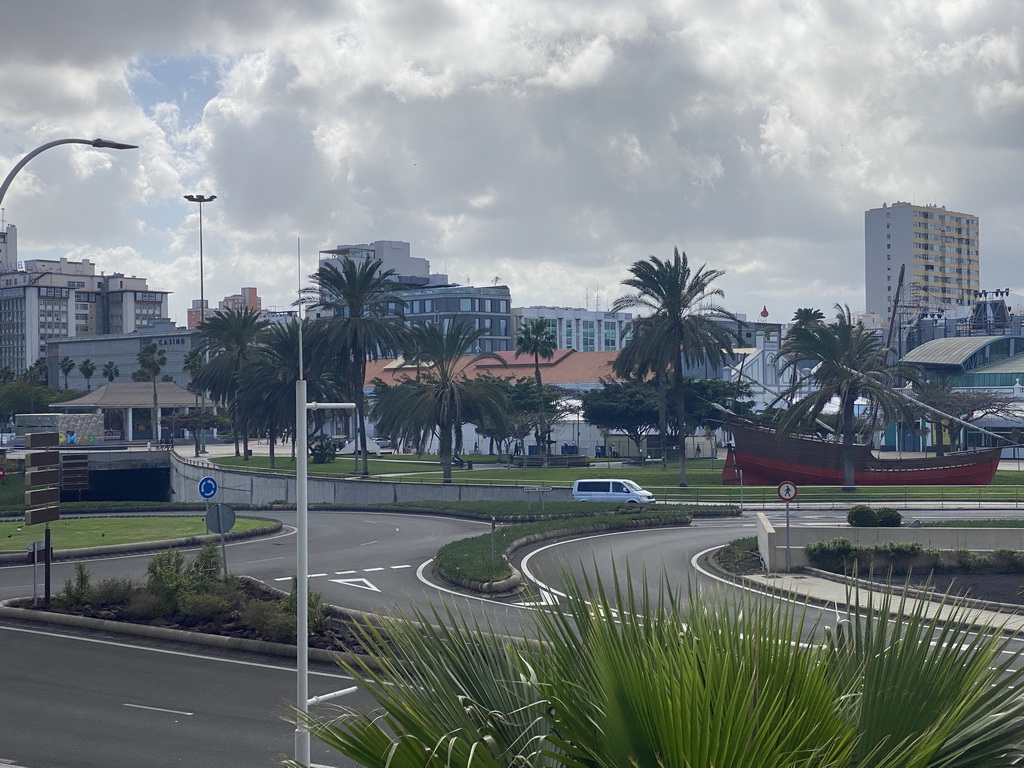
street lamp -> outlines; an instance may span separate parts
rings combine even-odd
[[[216,195],[207,196],[191,194],[183,196],[187,201],[199,203],[200,284],[200,327],[205,321],[206,305],[204,291],[203,241],[203,219],[202,212],[203,204],[211,202],[216,199]],[[206,428],[200,427],[200,453],[206,453]],[[201,394],[201,412],[205,414],[206,410],[205,388]],[[204,355],[204,363],[209,363],[208,349]]]
[[[355,410],[355,403],[327,403],[307,402],[307,381],[300,377],[296,382],[296,467],[297,547],[296,582],[297,624],[296,640],[297,650],[297,705],[299,712],[295,734],[295,761],[303,765],[309,765],[311,748],[310,735],[306,719],[310,705],[331,700],[355,691],[355,686],[310,699],[308,688],[308,655],[309,651],[308,586],[309,573],[308,560],[308,453],[307,412],[326,409],[341,410]],[[301,333],[300,329],[300,365],[301,369]]]
[[[67,138],[49,142],[36,148],[30,152],[17,163],[7,176],[0,187],[0,204],[1,204],[12,181],[19,171],[35,156],[52,147],[64,144],[83,144],[98,148],[122,150],[139,148],[135,145],[126,144],[98,138],[94,139]]]

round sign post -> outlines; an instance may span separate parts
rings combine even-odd
[[[218,489],[218,485],[216,481],[213,477],[207,476],[201,479],[198,484],[198,491],[201,497],[208,500],[215,496]]]
[[[786,503],[786,571],[791,573],[791,549],[790,526],[790,501],[795,500],[798,495],[798,490],[796,484],[791,481],[782,481],[777,488],[777,495]]]
[[[228,576],[225,539],[225,534],[231,530],[235,523],[235,514],[233,508],[225,504],[219,503],[208,507],[206,518],[206,525],[208,529],[220,535],[222,561],[225,581]]]
[[[2,466],[0,466],[0,480],[1,480],[5,479],[6,473],[6,469]]]

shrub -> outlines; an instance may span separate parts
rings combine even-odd
[[[992,554],[989,559],[994,570],[1000,573],[1018,573],[1024,571],[1024,553],[1018,551],[1006,549],[997,549]]]
[[[309,632],[315,632],[326,628],[330,618],[330,611],[328,605],[324,600],[321,593],[310,589],[307,593],[307,599],[308,611],[307,615]],[[292,576],[290,593],[283,603],[283,609],[297,620],[297,578]]]
[[[147,567],[147,588],[151,594],[158,598],[169,608],[172,613],[177,610],[189,589],[190,583],[189,576],[186,572],[185,558],[179,549],[168,549],[160,552],[152,558]]]
[[[906,573],[910,568],[913,562],[923,551],[922,545],[918,542],[889,542],[872,548],[874,551],[882,555],[887,559],[889,568],[895,573]]]
[[[758,542],[756,536],[748,536],[735,539],[729,542],[728,545],[740,549],[751,551],[758,551]]]
[[[125,577],[105,579],[91,589],[92,602],[97,605],[122,605],[127,603],[131,595],[139,587],[132,579]]]
[[[214,540],[205,542],[189,566],[187,573],[187,578],[190,584],[190,589],[201,592],[210,590],[221,578],[223,563],[218,546],[218,542]]]
[[[181,603],[181,611],[191,617],[203,621],[214,621],[222,618],[230,614],[232,610],[232,605],[228,600],[221,596],[205,593],[193,593],[185,596]]]
[[[877,513],[868,505],[859,504],[852,506],[847,515],[848,524],[853,527],[874,527],[878,525]]]
[[[290,614],[286,609],[284,601],[253,601],[242,611],[241,620],[259,634],[264,639],[274,642],[283,642],[295,638],[296,628],[296,620],[294,614]]]
[[[988,562],[988,558],[968,550],[959,549],[954,552],[954,561],[958,569],[966,573],[976,571],[983,568]]]
[[[893,508],[889,507],[883,507],[876,510],[876,525],[879,527],[900,527],[902,520],[902,516],[900,512]]]
[[[145,620],[170,616],[175,610],[162,598],[153,594],[144,588],[138,588],[130,596],[127,605],[127,610],[133,618]]]
[[[66,580],[63,592],[56,596],[53,601],[57,607],[68,608],[84,606],[90,604],[91,577],[84,563],[79,561],[75,563],[75,578]]]
[[[850,541],[842,538],[837,538],[821,542],[813,543],[805,546],[805,553],[812,564],[821,569],[840,573],[846,571],[847,559],[854,553],[854,547]]]

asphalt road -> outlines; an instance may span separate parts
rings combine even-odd
[[[294,728],[283,719],[295,697],[295,662],[96,635],[0,623],[0,764],[38,768],[91,766],[145,768],[152,766],[271,766],[293,751]],[[564,576],[595,569],[610,584],[611,571],[641,573],[644,569],[653,588],[662,576],[685,595],[689,589],[727,588],[692,567],[698,553],[754,531],[751,517],[697,521],[687,527],[599,536],[539,545],[516,562],[533,581],[529,592],[494,599],[462,594],[430,579],[428,562],[442,543],[489,531],[489,524],[436,516],[316,511],[309,515],[310,584],[331,603],[353,609],[393,614],[414,606],[427,610],[445,601],[514,635],[528,630],[532,609],[550,610],[564,601]],[[227,551],[230,570],[288,590],[294,570],[296,547],[293,513],[281,513],[286,529],[273,537],[230,544]],[[143,580],[150,555],[93,559],[86,563],[94,581],[121,575]],[[31,566],[0,567],[0,599],[32,594]],[[339,669],[311,666],[311,696],[347,687]],[[52,573],[55,592],[75,573],[73,563],[55,563]],[[338,754],[324,749],[313,740],[315,764],[345,766]],[[794,519],[793,524],[825,523],[841,517],[838,513],[806,513]],[[338,702],[364,710],[372,706],[370,695],[363,690]],[[772,520],[781,525],[785,514],[774,510]],[[829,624],[835,615],[824,610],[822,620]],[[986,510],[985,517],[1003,516]]]

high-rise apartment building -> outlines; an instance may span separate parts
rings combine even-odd
[[[865,269],[866,311],[887,317],[891,315],[898,285],[900,269],[904,267],[904,283],[899,305],[921,313],[938,313],[961,307],[963,312],[972,305],[980,286],[979,263],[979,221],[977,216],[948,210],[943,206],[920,206],[903,201],[865,211]]]
[[[262,301],[255,287],[243,287],[240,293],[224,297],[219,303],[216,309],[210,309],[208,300],[193,299],[191,307],[187,309],[186,328],[195,329],[202,323],[204,315],[208,318],[216,311],[239,310],[249,309],[262,313]],[[207,305],[205,313],[203,311],[203,304]]]

